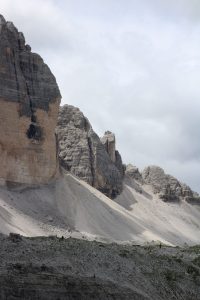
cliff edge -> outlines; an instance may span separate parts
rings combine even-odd
[[[1,14],[0,17],[0,166],[0,184],[20,183],[35,184],[46,183],[57,174],[57,161],[55,131],[59,106],[61,97],[59,89],[55,79],[49,68],[43,61],[39,55],[31,52],[31,47],[25,43],[25,39],[23,33],[19,32],[12,22],[7,22]]]

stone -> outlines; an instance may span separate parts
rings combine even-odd
[[[0,16],[0,163],[1,167],[0,172],[0,184],[13,183],[20,183],[35,184],[46,183],[57,175],[58,163],[56,149],[55,129],[57,121],[58,110],[61,97],[55,78],[48,67],[39,55],[31,52],[31,47],[25,43],[25,39],[23,33],[19,32],[12,22],[6,22],[3,16]]]
[[[142,175],[143,180],[145,184],[151,185],[154,193],[158,194],[159,198],[163,200],[164,201],[179,201],[183,200],[190,201],[196,200],[199,196],[195,193],[186,185],[180,182],[174,177],[165,173],[163,169],[159,167],[155,166],[148,166],[143,170]]]
[[[106,131],[104,135],[101,139],[102,144],[106,147],[105,148],[109,155],[112,161],[115,163],[116,159],[116,153],[115,155],[116,150],[115,143],[116,145],[115,140],[115,136],[112,132],[108,131]]]
[[[58,142],[60,164],[65,170],[69,171],[76,176],[85,181],[111,198],[115,198],[122,190],[122,176],[115,164],[111,159],[97,134],[93,130],[88,120],[79,109],[70,105],[65,105],[60,108],[56,131]]]
[[[125,168],[122,162],[122,159],[120,154],[119,151],[116,150],[116,141],[114,133],[110,132],[111,131],[106,131],[104,135],[101,139],[102,144],[103,144],[111,160],[115,165],[118,169],[122,177],[124,176],[124,172]]]
[[[115,153],[115,165],[119,171],[121,175],[122,179],[124,177],[125,173],[125,165],[124,165],[120,154],[118,150],[116,150]]]
[[[128,164],[127,166],[126,164],[125,173],[126,176],[131,178],[135,180],[141,182],[139,183],[143,183],[143,181],[141,173],[140,173],[138,168],[137,167],[132,165],[133,164]]]

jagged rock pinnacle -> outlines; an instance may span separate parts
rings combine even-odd
[[[6,23],[6,21],[4,17],[0,14],[0,25],[2,25]]]
[[[120,161],[121,157],[117,151],[117,157],[118,165],[115,164],[110,157],[100,139],[93,130],[88,120],[79,109],[69,105],[66,105],[61,107],[59,112],[58,125],[56,130],[58,139],[59,149],[59,156],[61,164],[64,168],[90,184],[111,198],[115,198],[122,190],[122,181],[123,177],[118,168],[120,165]]]

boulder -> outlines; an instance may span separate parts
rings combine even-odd
[[[55,78],[48,67],[39,55],[31,52],[31,47],[25,43],[25,39],[23,33],[19,32],[12,22],[7,22],[0,14],[0,163],[1,167],[0,172],[0,184],[13,183],[20,183],[35,184],[46,183],[56,176],[58,168],[56,148],[55,129],[57,121],[58,110],[61,97]]]
[[[56,131],[58,142],[60,165],[66,170],[70,172],[99,190],[111,198],[115,198],[122,190],[122,176],[119,171],[114,162],[110,157],[97,134],[94,132],[88,120],[79,109],[70,105],[65,105],[60,108]]]

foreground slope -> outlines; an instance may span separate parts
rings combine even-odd
[[[123,193],[114,201],[110,199],[100,192],[83,181],[76,178],[67,172],[62,178],[49,184],[32,188],[24,186],[16,187],[11,190],[4,188],[0,188],[0,231],[5,234],[13,232],[28,236],[48,235],[69,236],[107,241],[143,243],[149,241],[160,241],[164,243],[172,245],[195,244],[200,243],[200,205],[192,205],[186,202],[176,203],[167,203],[160,200],[151,191],[149,186],[144,185],[138,189],[137,183],[133,181],[125,184]]]
[[[55,237],[41,238],[24,238],[12,236],[8,237],[4,237],[0,235],[0,241],[1,245],[0,252],[1,261],[0,272],[0,298],[3,299],[71,299],[104,299],[165,300],[173,299],[180,300],[198,300],[200,293],[200,247],[179,248],[152,246],[145,246],[147,247],[110,244],[105,244],[74,239],[59,239]]]

